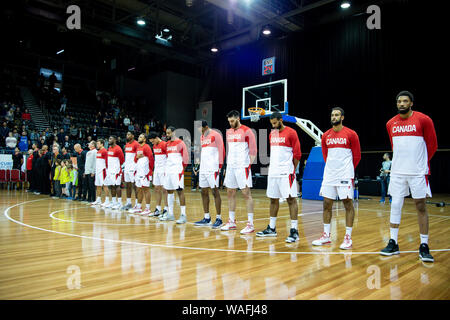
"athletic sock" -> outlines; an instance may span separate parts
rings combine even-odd
[[[324,224],[324,231],[327,235],[328,237],[330,236],[331,224]]]
[[[221,215],[219,213],[217,216],[216,214],[216,219],[221,219]]]
[[[420,234],[420,238],[421,244],[423,243],[428,244],[428,235],[426,235]]]
[[[116,197],[112,197],[112,203],[115,204],[116,204]]]
[[[161,206],[156,206],[156,210],[161,211]]]
[[[229,219],[234,222],[235,220],[235,212],[233,211],[229,211]]]
[[[291,220],[291,228],[296,229],[297,231],[298,227],[298,220]]]
[[[248,220],[253,226],[253,218],[254,214],[252,213],[248,213]]]
[[[276,223],[277,217],[270,217],[269,227],[272,229],[275,229],[276,225]]]
[[[171,215],[175,214],[173,213],[174,201],[174,194],[168,194],[168,211],[170,215]]]
[[[127,200],[126,204],[131,204],[131,198],[127,198]]]
[[[97,201],[96,199],[97,202],[101,202],[101,197],[97,197]]]
[[[168,212],[169,210],[168,206],[165,206],[164,209],[165,210]]]
[[[352,227],[346,227],[346,236],[348,234],[351,238],[352,232]]]
[[[109,197],[105,197],[105,203],[109,203]]]
[[[204,216],[205,219],[210,219],[210,213],[205,213]]]
[[[399,228],[390,228],[390,238],[394,240],[395,240],[396,243],[398,243],[398,234]]]
[[[139,208],[141,208],[141,204],[139,203],[136,204],[137,208],[141,209]]]
[[[181,215],[186,216],[186,206],[180,206],[181,211]]]
[[[150,210],[150,204],[146,204],[146,210]]]
[[[138,203],[138,199],[136,197],[135,202],[136,206]]]

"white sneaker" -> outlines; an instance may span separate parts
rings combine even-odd
[[[129,210],[128,212],[130,213],[134,213],[138,214],[142,212],[142,208],[137,206],[133,207],[135,208]]]
[[[134,210],[138,209],[138,206],[137,205],[133,207],[134,208],[128,209],[129,214],[130,213],[133,213],[134,211]]]
[[[103,204],[101,202],[101,201],[96,200],[95,202],[90,203],[91,206],[95,206]]]
[[[176,221],[177,224],[183,224],[187,222],[187,220],[185,215],[181,215],[179,220]]]
[[[331,243],[330,234],[327,235],[324,231],[322,235],[319,239],[313,241],[312,244],[312,245],[319,246],[326,244],[327,244]]]
[[[119,210],[122,206],[122,204],[121,203],[118,203],[114,204],[111,208],[115,210]]]
[[[162,221],[174,221],[175,219],[174,215],[170,215],[169,213],[167,214],[159,220]]]
[[[344,240],[340,246],[340,249],[349,250],[347,249],[352,249],[352,240],[350,235],[346,234]]]
[[[101,205],[103,208],[111,208],[113,204],[112,202],[106,202]]]
[[[255,231],[253,224],[252,224],[249,222],[248,222],[245,228],[240,231],[240,234],[249,234]]]
[[[144,209],[146,210],[142,211],[141,215],[145,216],[149,216],[152,212],[151,213],[150,209]]]
[[[222,232],[223,231],[234,230],[236,229],[236,220],[233,221],[229,220],[225,225],[221,227]]]

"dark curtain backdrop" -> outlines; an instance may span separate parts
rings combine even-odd
[[[367,14],[345,18],[339,21],[309,29],[280,40],[267,39],[239,48],[231,53],[225,53],[216,59],[213,70],[211,96],[213,103],[213,127],[223,130],[228,127],[226,113],[233,109],[241,110],[242,87],[287,78],[290,114],[310,120],[325,132],[330,126],[330,110],[333,105],[341,106],[345,111],[344,124],[359,133],[362,151],[378,151],[391,150],[385,123],[396,114],[395,95],[402,90],[409,90],[416,96],[413,109],[425,113],[433,119],[438,137],[439,149],[450,149],[450,140],[445,129],[448,121],[448,72],[447,33],[445,9],[436,7],[438,2],[427,7],[423,1],[398,1],[380,5],[381,11],[381,30],[369,30],[366,26]],[[450,152],[440,151],[432,162],[432,191],[437,192],[450,192],[449,177]],[[381,161],[381,155],[364,157],[357,171],[359,176],[377,176]],[[271,77],[261,75],[262,58],[276,56],[276,74]],[[303,153],[308,153],[314,144],[311,138],[295,126],[299,134]],[[267,128],[270,124],[267,118],[256,123],[242,121],[254,129]]]

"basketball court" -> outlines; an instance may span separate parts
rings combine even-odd
[[[237,212],[238,230],[224,232],[206,227],[197,227],[192,224],[203,216],[200,192],[186,192],[188,224],[181,225],[126,213],[93,208],[71,201],[59,201],[15,191],[2,190],[1,194],[0,243],[0,299],[187,299],[192,300],[239,299],[320,299],[332,300],[367,299],[396,300],[421,299],[449,299],[450,238],[447,231],[450,226],[450,208],[428,205],[432,255],[436,258],[433,264],[422,263],[418,257],[418,236],[417,215],[411,199],[406,199],[399,238],[400,256],[385,257],[378,254],[389,238],[389,205],[380,205],[377,199],[355,201],[355,217],[352,250],[345,251],[338,249],[345,229],[345,210],[340,202],[333,207],[332,234],[333,244],[317,248],[310,244],[322,232],[322,202],[299,199],[299,242],[292,244],[284,243],[289,229],[289,215],[287,203],[280,204],[278,238],[271,239],[239,234],[239,228],[246,224],[245,202],[238,196]],[[268,224],[268,201],[263,190],[252,190],[255,201],[255,228],[262,231]],[[449,201],[449,198],[436,195],[434,201]],[[180,216],[178,207],[174,216]]]

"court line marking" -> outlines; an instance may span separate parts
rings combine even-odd
[[[94,240],[107,241],[111,242],[135,245],[140,245],[154,247],[158,247],[178,249],[205,251],[227,252],[250,253],[277,254],[300,254],[327,255],[332,254],[336,255],[343,254],[341,255],[349,254],[353,255],[372,254],[380,255],[379,251],[375,252],[355,252],[351,251],[339,252],[326,252],[320,251],[306,252],[292,251],[294,252],[276,251],[265,251],[247,250],[225,249],[206,248],[186,247],[180,246],[145,243],[121,240],[110,239],[79,235],[46,229],[26,224],[11,218],[8,213],[12,208],[29,203],[40,201],[47,199],[39,199],[37,200],[27,201],[13,205],[5,209],[4,212],[5,217],[9,220],[20,225],[38,230],[63,235]],[[429,251],[438,252],[450,251],[450,249],[435,249]],[[418,250],[414,251],[400,251],[400,253],[418,253]]]

